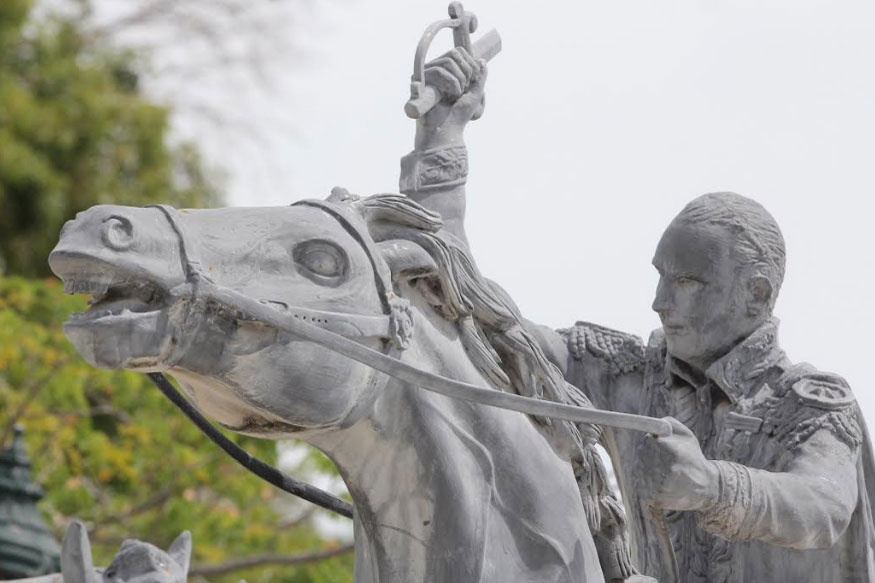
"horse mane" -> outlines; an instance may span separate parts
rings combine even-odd
[[[592,406],[585,396],[566,382],[560,369],[548,360],[536,337],[528,330],[517,306],[501,287],[482,276],[466,245],[450,233],[443,231],[440,216],[404,196],[383,194],[361,200],[371,234],[377,242],[401,239],[417,244],[430,256],[437,268],[434,273],[418,277],[411,282],[443,318],[455,324],[466,352],[479,371],[496,389],[578,406]],[[595,533],[601,520],[598,501],[607,488],[607,475],[594,447],[601,434],[597,426],[535,417],[536,425],[548,439],[556,450],[570,459],[581,488],[581,494],[591,530]]]

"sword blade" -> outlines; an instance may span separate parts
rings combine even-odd
[[[496,29],[493,29],[483,35],[471,45],[472,55],[477,59],[482,59],[489,61],[501,51],[502,47],[502,41],[500,36]]]

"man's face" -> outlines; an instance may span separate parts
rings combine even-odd
[[[734,250],[734,239],[725,227],[689,224],[677,218],[664,233],[655,252],[653,263],[659,273],[659,281],[652,307],[658,313],[663,325],[669,354],[703,371],[713,362],[725,354],[755,329],[758,323],[746,313],[746,282],[742,280],[742,267]]]

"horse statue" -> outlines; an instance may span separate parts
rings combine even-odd
[[[604,496],[604,472],[592,446],[598,438],[597,427],[494,408],[421,390],[408,374],[387,375],[365,364],[372,354],[419,374],[480,388],[484,394],[574,403],[576,398],[521,324],[519,313],[501,289],[481,276],[465,247],[443,231],[440,216],[399,195],[354,196],[338,189],[326,200],[303,200],[288,207],[179,210],[164,206],[142,208],[100,205],[83,212],[65,226],[49,262],[69,293],[91,294],[90,309],[65,323],[65,332],[82,356],[95,366],[171,374],[197,408],[225,428],[252,436],[300,439],[322,450],[337,466],[354,502],[355,582],[599,583],[605,580],[593,533],[622,519],[619,507]],[[364,353],[357,361],[324,348],[317,340],[320,334],[344,341],[348,353]],[[635,574],[619,557],[623,575]],[[288,332],[300,323],[301,334]]]

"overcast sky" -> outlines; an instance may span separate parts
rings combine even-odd
[[[649,262],[662,231],[687,201],[704,192],[732,190],[759,200],[779,220],[788,246],[787,276],[776,311],[782,322],[783,345],[791,357],[843,375],[850,381],[870,420],[875,420],[875,396],[869,362],[875,323],[873,251],[875,247],[875,2],[850,0],[550,1],[535,3],[482,0],[465,3],[479,18],[482,33],[494,26],[503,37],[504,51],[490,64],[486,114],[469,127],[468,235],[482,272],[505,287],[530,319],[559,328],[583,319],[645,336],[659,323],[650,308],[657,277]],[[207,142],[206,147],[231,174],[232,205],[284,205],[301,198],[324,197],[335,184],[364,195],[397,190],[398,159],[412,147],[414,125],[403,115],[415,46],[426,24],[446,16],[446,2],[399,0],[368,3],[357,0],[324,0],[288,32],[309,47],[308,64],[291,63],[270,99],[241,112],[262,130],[270,154],[245,143]],[[433,55],[450,46],[451,34],[443,32]]]

